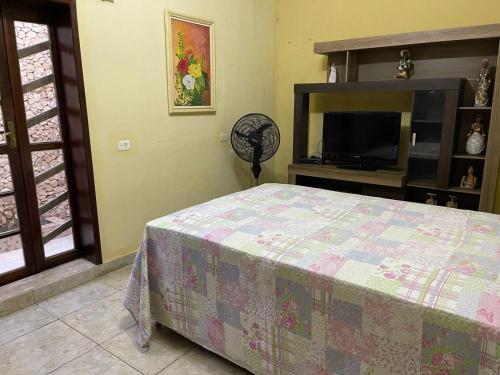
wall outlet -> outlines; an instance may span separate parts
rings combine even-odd
[[[220,133],[219,132],[218,138],[219,142],[227,142],[228,140],[228,134],[224,132]]]
[[[118,151],[126,151],[130,150],[131,146],[131,144],[130,140],[120,140],[118,143]]]

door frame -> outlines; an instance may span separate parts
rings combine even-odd
[[[16,121],[19,124],[25,123],[25,118],[19,72],[16,43],[13,37],[13,25],[11,19],[15,18],[23,21],[45,23],[49,25],[52,49],[53,67],[56,79],[55,83],[60,114],[61,131],[65,146],[64,155],[66,162],[66,171],[73,222],[73,234],[77,251],[70,252],[51,258],[44,258],[43,248],[33,248],[34,244],[41,245],[41,233],[32,235],[30,246],[37,259],[26,260],[26,264],[33,263],[39,265],[27,267],[20,273],[8,278],[7,281],[40,271],[68,261],[77,257],[83,257],[96,264],[102,263],[100,240],[91,150],[78,31],[76,4],[75,0],[2,0],[0,4],[0,36],[5,42],[5,47],[9,64],[9,78]],[[27,199],[30,222],[37,223],[39,219],[36,193],[27,191]],[[26,183],[34,182],[32,170],[23,170]],[[22,155],[24,164],[31,166],[31,155]],[[3,275],[0,284],[5,282]],[[28,129],[21,129],[22,133]]]

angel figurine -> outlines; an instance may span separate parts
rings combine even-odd
[[[446,204],[446,207],[453,208],[458,208],[458,199],[457,197],[453,195],[449,195],[448,198],[448,200]]]
[[[427,193],[427,198],[425,203],[429,205],[437,205],[437,195],[433,193]]]
[[[486,57],[481,63],[480,76],[478,80],[478,87],[475,96],[475,107],[479,108],[488,107],[489,97],[488,93],[491,82],[490,77],[490,65],[489,61]]]
[[[474,167],[470,166],[467,171],[467,175],[462,177],[460,185],[461,188],[474,190],[475,188],[476,190],[477,182],[477,178],[474,174]]]
[[[397,69],[398,69],[394,77],[395,78],[405,79],[409,79],[413,73],[414,68],[414,64],[410,57],[410,51],[407,49],[405,49],[400,51],[401,60]]]
[[[483,118],[481,114],[477,114],[475,117],[475,121],[471,125],[471,129],[467,135],[466,150],[467,153],[473,155],[478,155],[485,151],[486,145],[486,136],[483,125],[482,120]]]
[[[337,69],[335,63],[332,63],[328,80],[328,83],[336,83],[337,81]]]

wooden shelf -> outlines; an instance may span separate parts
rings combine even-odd
[[[481,107],[481,108],[466,106],[461,106],[463,107],[458,107],[459,110],[465,110],[482,111],[489,111],[493,108],[491,107]]]
[[[357,38],[335,41],[319,42],[314,44],[314,53],[319,54],[326,55],[337,52],[351,51],[368,49],[394,47],[401,46],[408,47],[414,45],[421,45],[435,43],[447,43],[457,41],[467,41],[477,39],[489,39],[500,38],[500,24],[485,25],[423,31],[361,38]]]
[[[461,188],[459,187],[452,187],[448,189],[448,191],[453,192],[467,194],[480,195],[481,193],[481,189],[473,189],[475,190]]]
[[[379,81],[350,82],[328,83],[313,83],[295,84],[294,91],[297,94],[309,94],[320,93],[343,92],[390,91],[405,91],[428,90],[456,90],[460,88],[464,80],[460,78],[441,78],[437,79],[417,79],[401,80],[395,79],[391,80]]]
[[[413,159],[417,159],[434,160],[439,160],[439,155],[433,154],[425,154],[419,153],[421,154],[415,153],[410,153],[409,158]]]
[[[475,190],[461,188],[459,187],[455,187],[443,188],[437,187],[435,181],[425,180],[414,180],[416,181],[411,181],[406,184],[406,186],[411,187],[425,189],[444,191],[457,193],[477,195],[481,195],[481,189],[473,189]]]
[[[460,154],[456,154],[452,155],[452,158],[459,159],[480,160],[484,160],[486,159],[485,155],[478,155]]]
[[[416,123],[431,124],[442,125],[442,120],[434,121],[436,120],[426,120],[412,119],[412,122]]]
[[[422,180],[414,180],[407,182],[407,186],[421,188],[433,189],[437,189],[436,182],[437,181],[431,180],[426,180],[420,179]]]
[[[328,165],[296,164],[290,164],[288,168],[290,183],[294,183],[293,179],[298,175],[304,176],[324,178],[353,182],[383,186],[401,188],[405,185],[406,177],[406,171],[388,170],[365,171],[361,170],[357,170],[341,169],[336,166]]]

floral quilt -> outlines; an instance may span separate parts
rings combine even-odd
[[[139,342],[145,346],[150,336],[152,322],[159,322],[256,374],[296,375],[357,374],[462,374],[499,375],[500,370],[500,216],[495,215],[342,193],[291,185],[266,184],[259,187],[230,195],[149,222],[133,268],[124,303],[139,323]]]

